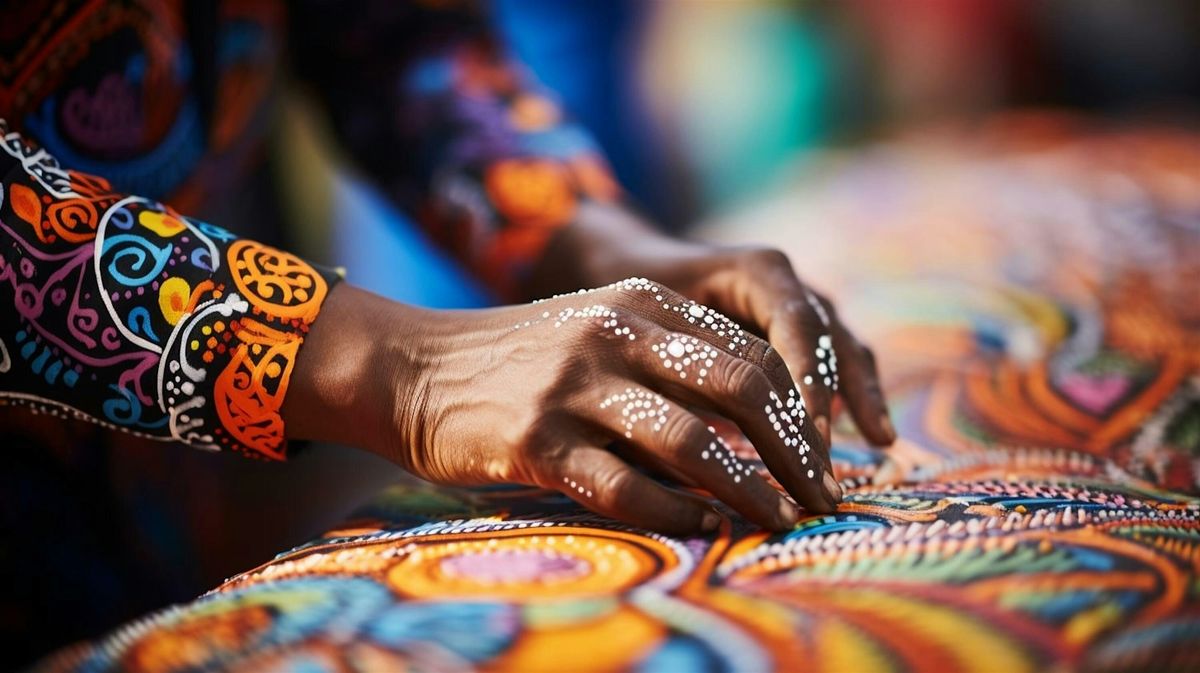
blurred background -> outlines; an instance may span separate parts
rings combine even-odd
[[[1052,2],[1013,0],[846,0],[842,1],[598,0],[495,0],[492,13],[511,50],[600,141],[622,183],[651,219],[665,229],[684,234],[695,222],[755,201],[824,149],[859,145],[901,131],[986,119],[1001,110],[1049,108],[1126,122],[1148,119],[1193,123],[1200,101],[1200,4],[1191,0],[1056,0]],[[434,306],[473,305],[487,301],[486,294],[423,243],[413,227],[339,161],[301,97],[292,98],[280,134],[294,216],[309,237],[311,252],[353,269],[353,280],[394,298]]]

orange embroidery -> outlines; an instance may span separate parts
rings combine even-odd
[[[231,358],[214,383],[214,405],[223,428],[234,440],[266,457],[277,460],[284,460],[284,441],[283,422],[279,412],[286,395],[295,358],[303,340],[300,335],[277,330],[250,319],[241,319],[236,330],[236,336],[242,343],[231,351]]]
[[[517,224],[547,227],[557,227],[567,224],[575,214],[576,199],[568,170],[557,162],[543,159],[525,158],[499,160],[488,167],[485,177],[485,186],[490,199],[500,214]]]
[[[310,322],[316,317],[327,291],[326,281],[308,264],[294,255],[251,241],[239,240],[230,244],[226,255],[234,283],[243,296],[255,306],[273,316]]]
[[[116,200],[120,195],[114,193],[109,182],[104,178],[74,171],[68,171],[72,190],[84,198],[92,200],[111,199]]]
[[[94,201],[82,198],[69,198],[55,201],[48,206],[46,223],[54,234],[47,233],[43,240],[52,240],[51,236],[55,235],[70,243],[82,243],[95,238],[99,215]]]
[[[39,226],[42,212],[42,205],[34,191],[25,185],[15,183],[10,186],[9,200],[16,215],[28,223],[32,225],[40,238],[42,234]]]

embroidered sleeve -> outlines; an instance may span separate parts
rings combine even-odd
[[[335,2],[310,0],[297,7],[296,59],[304,76],[316,84],[340,135],[355,157],[403,203],[416,212],[424,228],[503,295],[512,297],[553,233],[572,222],[581,200],[619,201],[622,194],[599,147],[585,130],[570,120],[553,96],[507,55],[488,26],[487,17],[470,2],[408,3],[368,2],[347,13]]]
[[[153,200],[115,193],[104,179],[64,169],[51,156],[14,133],[0,119],[0,302],[4,307],[0,327],[0,399],[46,412],[89,420],[121,430],[213,450],[230,449],[256,458],[283,459],[286,447],[280,412],[298,350],[336,276],[323,273],[289,253],[237,237],[220,227],[188,218]]]

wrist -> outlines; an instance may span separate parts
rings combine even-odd
[[[661,260],[678,260],[691,256],[696,245],[667,236],[657,231],[641,216],[626,206],[612,203],[585,202],[580,205],[573,223],[557,233],[547,246],[545,253],[531,275],[528,287],[532,295],[541,296],[568,291],[583,287],[595,287],[633,276],[653,276]]]
[[[288,439],[325,441],[366,449],[402,463],[400,452],[405,445],[402,430],[413,407],[424,367],[417,347],[420,328],[433,312],[392,301],[342,282],[331,291],[298,354],[288,393],[281,410]]]

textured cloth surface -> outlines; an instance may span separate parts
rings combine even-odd
[[[767,535],[730,515],[715,536],[680,540],[635,530],[589,514],[559,495],[529,490],[396,489],[383,494],[344,526],[234,578],[190,604],[165,609],[97,641],[70,648],[44,664],[50,670],[190,670],[194,668],[340,670],[746,670],[865,671],[1194,670],[1199,666],[1200,501],[1196,500],[1200,431],[1200,163],[1200,138],[1172,131],[1096,132],[1067,119],[1039,116],[1000,120],[985,128],[906,140],[827,162],[779,199],[712,231],[782,245],[804,276],[824,282],[845,315],[877,349],[901,441],[885,452],[859,445],[844,419],[836,429],[833,455],[848,496],[834,515],[807,518],[787,534]],[[752,447],[732,436],[734,448],[750,460]]]

